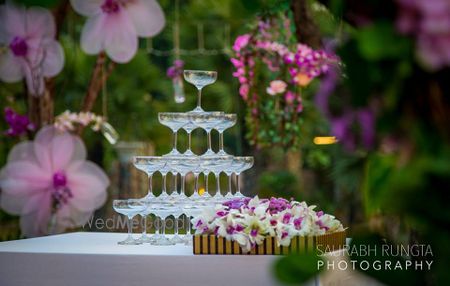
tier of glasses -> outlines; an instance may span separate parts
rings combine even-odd
[[[204,86],[214,83],[217,77],[217,72],[211,71],[184,70],[184,79],[198,88],[197,107],[193,110],[185,113],[175,112],[162,112],[157,115],[160,123],[170,128],[173,133],[173,148],[168,154],[161,156],[137,156],[133,157],[133,163],[136,168],[146,173],[148,177],[148,191],[146,196],[140,199],[118,200],[113,201],[113,208],[119,213],[127,217],[128,221],[128,236],[126,240],[119,242],[119,244],[129,245],[145,243],[150,243],[156,245],[171,245],[177,243],[188,243],[192,241],[190,219],[185,237],[178,235],[178,230],[176,226],[173,238],[169,240],[165,235],[165,222],[161,228],[156,228],[155,235],[147,236],[146,222],[148,215],[154,215],[163,221],[170,216],[177,218],[184,215],[189,218],[198,214],[202,207],[222,203],[229,199],[244,197],[240,190],[240,174],[253,166],[253,157],[237,157],[227,154],[224,149],[223,138],[223,132],[236,124],[237,118],[236,114],[226,114],[220,111],[206,112],[201,108],[201,93]],[[207,134],[208,146],[207,151],[199,157],[191,151],[191,132],[198,128],[205,130]],[[143,233],[139,239],[134,239],[131,234],[131,220],[136,216],[140,216],[143,222]],[[177,138],[179,129],[185,130],[188,135],[188,148],[184,153],[180,153],[177,148]],[[162,190],[158,197],[153,190],[153,176],[158,171],[162,176]],[[217,153],[211,149],[211,132],[215,129],[220,135],[219,149]],[[195,177],[193,192],[186,192],[186,178],[190,173]],[[220,185],[220,177],[224,173],[228,178],[228,190],[223,195]],[[175,189],[168,193],[167,188],[167,177],[170,172],[175,179]],[[208,188],[208,179],[211,173],[215,176],[216,186],[213,196]],[[202,173],[205,177],[205,192],[199,193],[199,177]],[[176,181],[179,175],[181,179],[181,188],[178,192],[178,185]],[[235,192],[232,191],[233,177],[235,181]]]
[[[191,135],[192,131],[198,128],[205,130],[207,134],[208,146],[207,151],[203,154],[208,156],[217,154],[212,150],[211,143],[211,130],[218,130],[220,138],[218,155],[227,155],[224,149],[223,140],[223,132],[236,124],[237,118],[236,114],[226,114],[222,112],[202,112],[190,113],[162,112],[158,114],[159,122],[172,130],[173,134],[173,147],[171,151],[164,156],[177,156],[181,155],[188,156],[195,156],[191,149]],[[186,131],[188,135],[188,148],[182,155],[177,148],[177,137],[179,129],[182,129]]]

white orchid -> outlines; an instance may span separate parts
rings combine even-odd
[[[214,234],[232,241],[238,242],[244,252],[250,251],[252,247],[262,244],[267,236],[276,238],[277,244],[283,246],[289,246],[294,236],[307,236],[320,235],[340,231],[344,229],[341,223],[333,216],[325,214],[321,211],[315,212],[316,206],[308,206],[305,202],[289,201],[281,198],[261,199],[256,195],[253,199],[236,199],[219,204],[214,207],[205,208],[200,215],[192,220],[197,234]]]

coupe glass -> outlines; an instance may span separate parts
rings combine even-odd
[[[193,110],[190,112],[204,112],[204,111],[201,107],[201,96],[202,88],[207,85],[211,84],[215,82],[217,78],[217,72],[215,71],[211,71],[189,70],[184,70],[184,77],[186,81],[194,85],[198,90],[198,94],[197,107]]]
[[[235,114],[225,114],[221,116],[221,120],[218,125],[215,126],[215,128],[219,133],[219,150],[218,155],[228,155],[224,150],[223,133],[225,130],[235,125],[237,120],[237,115]]]
[[[192,152],[191,145],[192,131],[196,129],[198,127],[190,121],[190,117],[189,120],[182,128],[187,132],[188,136],[188,146],[187,150],[182,154],[185,156],[195,156],[197,155]]]
[[[172,130],[173,134],[173,149],[165,156],[173,156],[180,155],[180,153],[177,149],[177,133],[179,129],[189,122],[189,120],[186,114],[184,113],[178,113],[160,112],[162,113],[158,113],[158,118],[160,123],[168,127]]]
[[[179,234],[179,228],[178,224],[179,218],[183,213],[181,207],[176,207],[173,212],[172,214],[174,218],[174,235],[171,240],[171,241],[176,244],[185,242],[184,241],[183,239]]]
[[[220,112],[206,112],[204,113],[192,114],[190,118],[192,123],[199,127],[203,129],[207,132],[208,147],[207,151],[201,156],[206,156],[215,155],[215,152],[213,152],[211,145],[212,144],[211,139],[211,133],[212,129],[216,127],[222,120],[221,117],[224,114]]]
[[[216,179],[216,192],[213,198],[215,201],[219,201],[223,200],[223,197],[220,190],[220,173],[228,167],[233,161],[233,157],[231,156],[212,156],[214,157],[206,158],[202,158],[202,167],[207,170],[208,170],[214,174]]]
[[[244,171],[249,169],[253,166],[254,162],[254,158],[252,157],[235,157],[233,160],[232,165],[237,169],[234,169],[235,175],[236,173],[236,178],[237,190],[234,196],[235,197],[244,197],[240,191],[240,174]]]
[[[124,240],[117,243],[120,245],[134,245],[143,244],[139,240],[135,240],[132,236],[132,227],[131,222],[134,217],[138,214],[144,211],[148,207],[143,200],[129,199],[131,200],[113,200],[113,209],[117,212],[127,217],[128,237]]]
[[[159,171],[161,174],[163,179],[162,184],[162,190],[161,194],[156,198],[160,201],[161,201],[165,200],[169,198],[166,187],[167,183],[167,174],[172,171],[172,168],[169,163],[166,163],[163,167],[159,169]]]
[[[152,212],[161,219],[162,234],[156,237],[151,243],[153,245],[174,245],[175,243],[170,240],[170,239],[166,237],[165,232],[165,220],[168,216],[172,215],[175,211],[176,206],[168,203],[160,202],[161,203],[154,204],[152,208]]]
[[[152,190],[152,182],[153,174],[163,168],[166,163],[166,159],[156,156],[135,156],[133,159],[133,163],[136,168],[146,173],[148,177],[148,194],[143,198],[146,199],[151,199],[155,197]]]
[[[173,169],[180,174],[181,178],[181,195],[180,193],[181,198],[182,198],[186,197],[185,184],[186,175],[194,169],[198,169],[199,161],[197,158],[193,157],[191,158],[183,158],[175,159],[171,160]]]

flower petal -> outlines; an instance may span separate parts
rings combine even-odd
[[[88,212],[93,211],[103,205],[106,199],[106,189],[109,184],[109,180],[103,171],[103,170],[93,163],[88,161],[79,161],[71,164],[66,170],[68,182],[68,186],[73,194],[73,198],[69,199],[69,204],[81,211]]]
[[[135,29],[131,21],[128,16],[125,12],[120,11],[114,14],[108,15],[105,22],[105,31],[104,29],[105,37],[105,49],[108,56],[114,61],[120,63],[125,63],[130,61],[137,52],[138,41]]]
[[[36,211],[25,215],[22,215],[20,219],[20,225],[22,233],[25,237],[32,237],[44,235],[48,234],[48,228],[49,220],[51,216],[51,196],[50,192],[46,192],[44,196],[43,194],[38,202],[40,206]]]
[[[25,10],[23,6],[16,6],[8,3],[5,5],[0,5],[0,43],[9,44],[9,41],[15,36],[25,37],[25,30],[26,32],[25,25]]]
[[[10,162],[4,167],[2,171],[3,177],[0,181],[0,187],[4,193],[7,193],[13,195],[25,195],[37,192],[48,187],[51,183],[51,179],[50,174],[46,172],[39,166],[28,161],[18,161],[16,162]]]
[[[101,13],[101,6],[104,1],[105,0],[70,0],[70,2],[74,10],[78,13],[84,16],[92,16],[98,13]]]
[[[46,9],[39,7],[32,7],[27,9],[25,27],[26,31],[26,38],[53,38],[56,34],[56,29],[54,20],[52,15],[50,11]]]
[[[52,39],[45,44],[44,48],[45,52],[45,56],[44,60],[42,64],[42,72],[44,76],[48,77],[52,77],[58,74],[62,69],[64,65],[64,52],[62,47],[57,41]]]
[[[0,53],[0,79],[5,82],[16,82],[22,79],[23,77],[22,64],[9,50],[3,53]]]
[[[25,141],[17,144],[11,150],[8,156],[8,162],[10,162],[22,160],[26,160],[31,161],[37,163],[36,157],[34,153],[33,144],[33,143],[29,141]]]
[[[73,155],[74,149],[74,137],[68,133],[65,132],[61,134],[55,134],[55,137],[52,138],[51,144],[46,147],[50,149],[50,154],[52,161],[52,170],[55,172],[63,170],[68,166],[71,161]]]
[[[81,47],[83,51],[90,55],[97,54],[102,50],[103,50],[105,38],[105,31],[104,29],[107,16],[102,13],[89,18],[83,28],[81,35]]]
[[[33,144],[34,144],[34,152],[39,163],[41,167],[50,173],[53,171],[51,158],[51,154],[48,146],[50,146],[53,137],[55,132],[54,128],[50,126],[42,127],[37,134]]]
[[[161,31],[165,24],[165,17],[163,12],[159,4],[154,0],[138,0],[126,6],[126,10],[135,28],[137,35],[143,37],[148,37],[153,36],[157,34]]]

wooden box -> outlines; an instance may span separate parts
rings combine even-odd
[[[271,237],[266,238],[261,245],[258,245],[249,252],[245,254],[237,242],[227,240],[223,237],[219,237],[212,235],[193,235],[193,250],[194,254],[227,254],[240,255],[244,254],[255,255],[274,255],[294,253],[311,252],[319,249],[323,252],[338,250],[344,248],[346,237],[346,232],[343,231],[319,236],[299,236],[293,237],[289,246],[277,246],[276,239],[277,238]]]

